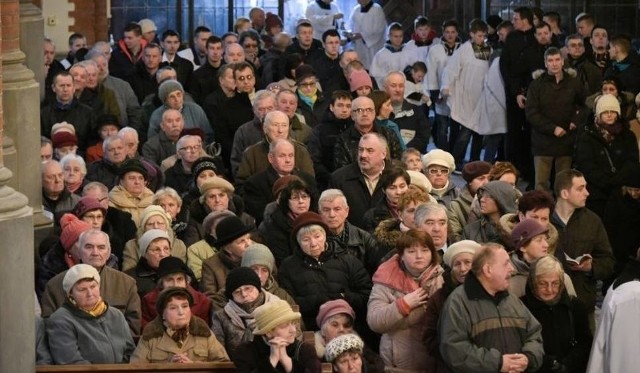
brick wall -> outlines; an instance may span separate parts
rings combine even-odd
[[[69,12],[69,17],[74,18],[74,24],[69,27],[69,33],[78,32],[82,33],[87,36],[87,41],[90,46],[96,41],[108,41],[108,33],[107,5],[107,0],[96,0],[92,1],[80,0],[67,0],[74,5],[75,9]]]

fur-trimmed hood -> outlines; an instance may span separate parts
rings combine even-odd
[[[518,213],[510,213],[502,216],[500,218],[498,226],[501,236],[506,237],[511,237],[511,233],[515,227],[519,222]],[[548,238],[547,240],[549,245],[548,252],[549,255],[554,255],[557,245],[559,237],[559,234],[557,230],[554,225],[549,222],[547,225],[549,229],[548,234]],[[511,245],[509,240],[509,250],[516,250]]]
[[[378,241],[381,244],[388,250],[395,250],[395,246],[398,239],[402,234],[400,227],[401,221],[395,218],[391,218],[381,221],[374,231],[373,235]]]
[[[546,69],[539,69],[532,72],[532,77],[534,80],[544,75],[547,71]],[[577,72],[575,69],[571,68],[564,68],[563,71],[568,75],[575,78],[577,76]]]
[[[142,339],[147,341],[155,338],[159,338],[163,336],[165,332],[165,327],[163,324],[161,315],[159,315],[155,318],[145,327],[141,337]],[[189,325],[189,333],[190,335],[208,338],[212,333],[205,321],[196,316],[192,316]]]

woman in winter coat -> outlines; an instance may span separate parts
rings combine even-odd
[[[414,354],[414,348],[422,343],[425,327],[426,305],[429,298],[443,285],[442,268],[439,264],[439,258],[432,240],[428,233],[412,229],[401,236],[396,243],[397,254],[381,265],[373,276],[374,285],[368,303],[367,321],[372,330],[382,335],[380,346],[380,354],[385,364],[385,371],[394,372],[418,372],[433,371],[435,360],[427,354]]]
[[[325,360],[332,364],[333,372],[342,373],[361,373],[370,372],[371,370],[367,369],[363,355],[364,347],[364,343],[356,334],[344,334],[334,339],[327,344],[327,348],[325,354]]]
[[[438,322],[441,315],[444,304],[447,298],[456,287],[464,283],[466,276],[471,269],[472,262],[476,251],[482,245],[470,240],[461,240],[449,246],[443,257],[443,261],[446,266],[443,275],[443,286],[432,295],[427,302],[426,308],[424,342],[427,348],[427,354],[435,360],[435,368],[430,372],[444,373],[448,372],[447,366],[443,360],[440,353],[438,333]]]
[[[215,211],[208,214],[203,221],[203,229],[205,233],[205,237],[201,240],[193,244],[187,248],[187,264],[194,274],[196,279],[200,281],[202,274],[202,262],[217,253],[218,249],[213,245],[217,238],[216,233],[217,224],[223,219],[229,216],[235,216],[235,214],[227,209],[222,211]]]
[[[392,167],[389,171],[382,174],[379,181],[385,196],[378,204],[365,212],[364,217],[364,229],[369,232],[373,232],[380,222],[387,219],[399,217],[399,202],[402,196],[406,191],[411,182],[409,174],[402,167]]]
[[[371,280],[362,263],[355,257],[347,253],[346,249],[337,245],[334,241],[327,241],[327,234],[328,228],[319,215],[312,212],[306,212],[298,217],[294,222],[291,237],[296,240],[297,245],[294,254],[285,259],[279,268],[279,278],[281,286],[293,296],[300,309],[306,329],[317,330],[316,317],[322,304],[333,299],[345,299],[355,311],[359,319],[364,320],[366,313],[366,302],[369,296],[371,288]]]
[[[172,255],[171,238],[165,230],[159,229],[151,229],[144,233],[139,240],[139,251],[138,253],[140,257],[135,267],[129,269],[124,272],[136,280],[138,294],[141,299],[155,288],[159,279],[159,271],[160,261],[165,258]]]
[[[63,282],[63,288],[68,297],[64,304],[50,316],[46,323],[46,331],[49,342],[51,355],[55,364],[105,364],[126,363],[135,348],[129,327],[122,313],[118,309],[108,306],[100,296],[100,275],[94,267],[86,264],[77,264],[69,269],[65,275]]]
[[[192,314],[191,309],[193,302],[192,294],[185,288],[177,287],[172,287],[161,291],[156,304],[158,315],[153,321],[146,326],[131,359],[131,363],[181,363],[204,362],[228,362],[229,358],[225,350],[209,328],[206,322]]]
[[[587,189],[589,193],[587,200],[587,207],[603,218],[606,202],[615,187],[622,187],[621,172],[639,162],[638,144],[634,135],[630,130],[627,123],[620,119],[621,111],[619,101],[615,96],[607,94],[596,99],[595,120],[593,125],[586,126],[576,145],[574,160],[575,168],[582,172],[587,182]]]
[[[578,298],[569,296],[564,285],[564,272],[560,263],[555,257],[548,255],[542,257],[532,264],[527,285],[526,293],[522,300],[532,314],[540,323],[542,327],[543,346],[545,353],[542,368],[537,372],[544,373],[554,373],[558,372],[569,373],[585,372],[593,339],[589,326],[586,308]]]

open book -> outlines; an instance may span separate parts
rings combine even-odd
[[[593,257],[589,254],[586,254],[573,258],[569,256],[565,253],[565,258],[567,262],[573,263],[577,265],[579,265],[588,259],[592,258]]]

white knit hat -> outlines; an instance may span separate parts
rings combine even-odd
[[[608,111],[613,111],[620,115],[621,111],[620,104],[617,98],[610,94],[605,94],[596,98],[596,103],[595,112],[596,118],[599,118],[602,113]]]
[[[139,247],[139,255],[140,257],[144,256],[147,250],[149,245],[155,240],[161,238],[165,239],[171,243],[171,239],[166,231],[159,229],[151,229],[146,232],[138,239]]]
[[[326,345],[325,352],[325,358],[327,362],[332,362],[339,357],[344,353],[350,351],[354,351],[358,352],[362,354],[364,346],[364,343],[361,338],[354,334],[345,334],[337,337],[333,339]]]
[[[99,286],[100,282],[100,276],[98,272],[95,268],[90,265],[86,264],[76,264],[68,270],[63,279],[63,289],[65,294],[69,294],[74,285],[79,281],[85,279],[92,279],[96,281]]]

